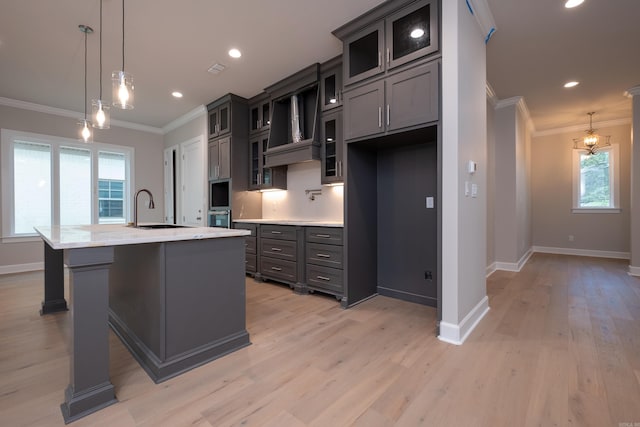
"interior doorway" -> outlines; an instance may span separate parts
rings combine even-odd
[[[176,200],[177,190],[177,181],[178,183],[177,172],[179,167],[178,162],[178,146],[176,145],[164,150],[164,199],[165,203],[164,210],[164,219],[165,223],[176,224],[176,218],[178,218],[177,209],[178,204]]]

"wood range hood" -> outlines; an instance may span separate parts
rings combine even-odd
[[[319,119],[320,64],[315,63],[269,87],[264,90],[271,95],[273,110],[269,137],[268,148],[265,153],[265,167],[274,167],[316,160],[320,160]]]

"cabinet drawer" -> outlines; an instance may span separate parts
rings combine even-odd
[[[306,227],[306,241],[308,242],[329,244],[338,245],[343,245],[343,229],[338,227]]]
[[[307,264],[306,270],[307,276],[307,285],[311,287],[330,292],[330,293],[342,295],[343,293],[343,271],[338,269],[331,268]]]
[[[256,230],[257,230],[257,226],[256,224],[248,223],[235,223],[234,226],[235,229],[242,229],[251,231],[251,236],[255,237],[257,235]]]
[[[296,241],[288,241],[272,239],[263,238],[260,243],[261,247],[261,255],[291,261],[296,261],[296,253],[297,245]]]
[[[292,282],[297,282],[296,262],[282,260],[266,257],[261,257],[261,274],[266,277]]]
[[[252,255],[248,254],[246,255],[245,264],[245,271],[248,272],[255,273],[257,270],[257,259],[256,255]]]
[[[343,246],[312,243],[307,243],[306,248],[306,262],[312,264],[333,268],[342,269],[343,261]]]
[[[254,254],[254,256],[257,252],[257,246],[256,239],[258,238],[254,237],[246,236],[245,239],[245,248],[246,254]]]
[[[287,240],[296,240],[296,226],[267,225],[261,225],[260,229],[260,233],[261,237],[266,238],[278,239]]]

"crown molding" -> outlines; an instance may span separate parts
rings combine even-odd
[[[640,85],[633,87],[625,91],[624,94],[625,96],[630,98],[634,96],[640,95]]]
[[[495,92],[489,82],[487,80],[486,85],[486,93],[487,99],[494,108],[495,108],[498,101],[498,99],[495,93]]]
[[[496,31],[496,26],[495,21],[489,6],[486,0],[466,0],[467,7],[476,20],[481,30],[484,37],[485,44],[489,42],[490,39]]]
[[[4,97],[0,97],[0,105],[15,108],[33,111],[48,114],[64,117],[77,119],[83,116],[83,113],[43,105]],[[112,119],[110,122],[112,126],[147,132],[157,134],[163,134],[163,130],[159,128],[150,126]]]
[[[589,124],[582,124],[580,125],[575,125],[559,128],[550,129],[541,131],[537,131],[532,134],[533,137],[547,136],[552,135],[568,133],[582,132],[586,130]],[[597,128],[608,127],[631,124],[632,122],[630,117],[626,117],[628,118],[623,118],[605,121],[593,122],[593,128],[596,129]]]
[[[495,104],[494,108],[499,109],[504,108],[510,106],[516,106],[521,112],[524,118],[527,127],[532,133],[535,133],[535,127],[531,118],[531,116],[523,96],[517,96],[501,100],[498,100]]]
[[[206,106],[200,105],[189,112],[178,118],[166,125],[162,129],[162,133],[165,134],[170,132],[206,113],[207,111]]]

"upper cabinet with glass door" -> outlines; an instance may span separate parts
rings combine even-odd
[[[359,18],[334,31],[335,35],[343,40],[344,85],[349,85],[436,52],[439,50],[438,7],[438,0],[419,0],[400,2],[386,2]],[[405,3],[401,9],[397,9],[399,3]]]

